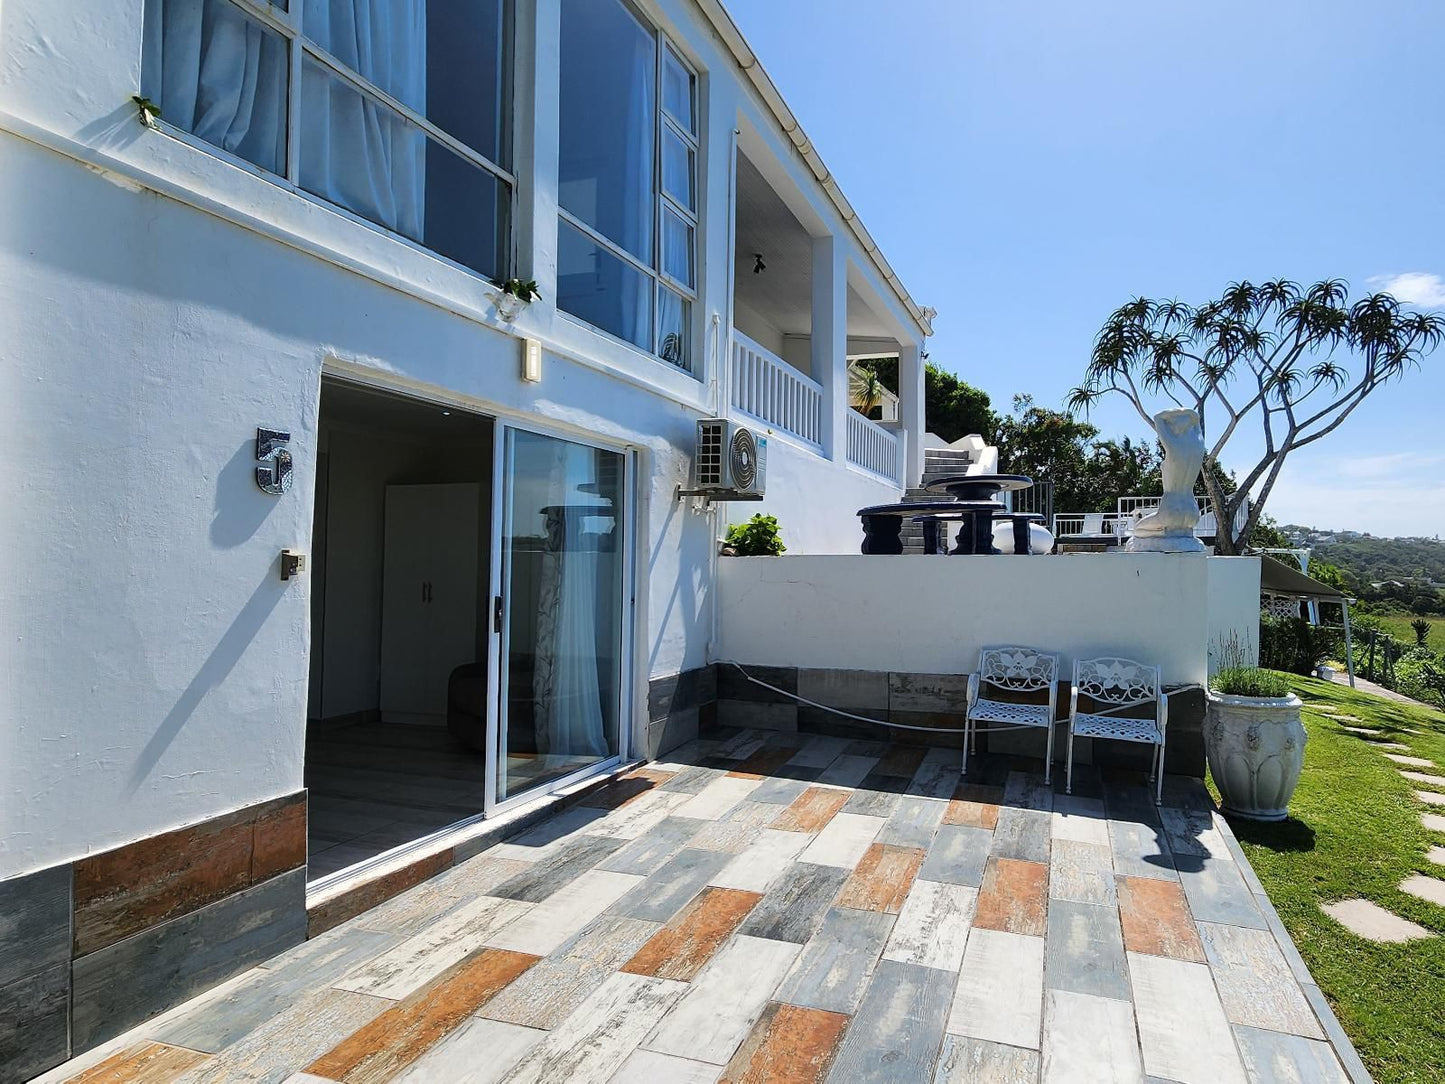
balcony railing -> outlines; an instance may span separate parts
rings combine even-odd
[[[734,407],[767,425],[785,432],[822,451],[822,386],[747,337],[734,330],[731,390],[731,402]]]
[[[1053,533],[1057,536],[1113,536],[1120,539],[1131,537],[1136,522],[1143,516],[1153,511],[1161,501],[1159,496],[1128,496],[1117,498],[1117,514],[1087,513],[1060,513],[1053,516]],[[1214,537],[1218,531],[1212,504],[1207,496],[1197,496],[1200,518],[1194,529],[1196,537]],[[1236,532],[1242,529],[1250,511],[1246,502],[1236,512],[1234,521]]]
[[[847,413],[847,458],[850,463],[901,485],[903,452],[901,434],[884,428],[852,408]]]

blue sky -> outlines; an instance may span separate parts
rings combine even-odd
[[[1208,0],[1139,0],[1002,2],[975,0],[727,0],[727,6],[918,303],[938,308],[931,358],[989,392],[1000,409],[1019,391],[1057,407],[1082,373],[1093,336],[1112,309],[1135,294],[1208,300],[1234,279],[1345,277],[1357,293],[1394,283],[1398,296],[1445,309],[1445,63],[1445,3],[1440,0]],[[1381,391],[1337,431],[1291,460],[1267,507],[1279,520],[1391,534],[1445,534],[1445,453],[1439,437],[1445,417],[1444,349],[1402,383]],[[1143,424],[1121,400],[1094,413],[1105,433],[1141,433]],[[1242,444],[1226,465],[1245,466],[1252,446]]]

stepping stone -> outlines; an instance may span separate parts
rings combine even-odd
[[[1324,912],[1358,936],[1371,941],[1398,943],[1434,936],[1429,930],[1394,914],[1367,900],[1353,899],[1320,906]]]
[[[1305,704],[1306,708],[1319,712],[1331,714],[1335,713],[1338,709],[1334,706],[1330,704]]]
[[[1421,899],[1445,907],[1445,881],[1425,875],[1415,874],[1402,881],[1398,886],[1400,890]]]
[[[1441,807],[1445,807],[1445,794],[1440,793],[1416,790],[1414,793],[1417,799],[1428,805]]]
[[[1343,723],[1357,723],[1361,721],[1359,717],[1347,714],[1335,714],[1333,718]],[[1345,729],[1354,729],[1347,726]]]
[[[1341,729],[1347,732],[1363,737],[1377,737],[1382,736],[1382,732],[1378,730],[1360,727],[1350,726],[1343,726]]]
[[[1445,848],[1438,845],[1431,845],[1427,852],[1427,859],[1435,864],[1445,866]]]
[[[1434,762],[1428,759],[1408,755],[1404,755],[1392,753],[1385,753],[1386,758],[1396,763],[1413,767],[1430,768],[1435,767]]]
[[[1423,785],[1437,787],[1445,787],[1445,776],[1432,775],[1413,771],[1407,771],[1401,770],[1400,775],[1412,782]]]
[[[1427,830],[1439,832],[1445,832],[1445,816],[1429,813],[1422,813],[1420,817],[1421,823]]]
[[[1378,742],[1374,743],[1374,748],[1385,750],[1400,750],[1408,753],[1410,749],[1408,745],[1396,742]]]

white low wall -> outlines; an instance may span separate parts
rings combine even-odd
[[[1085,554],[1043,557],[814,556],[722,559],[719,563],[719,658],[744,664],[810,668],[957,674],[974,668],[981,646],[1017,642],[1054,650],[1062,654],[1066,675],[1077,657],[1119,655],[1161,665],[1167,684],[1197,683],[1206,679],[1209,645],[1233,629],[1252,642],[1258,639],[1258,559],[1151,554]]]

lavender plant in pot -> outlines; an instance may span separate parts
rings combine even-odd
[[[1286,675],[1248,665],[1225,665],[1209,680],[1206,692],[1205,746],[1209,767],[1226,813],[1253,820],[1278,821],[1288,817],[1288,805],[1301,776],[1307,735],[1301,720],[1301,700],[1292,692]]]

